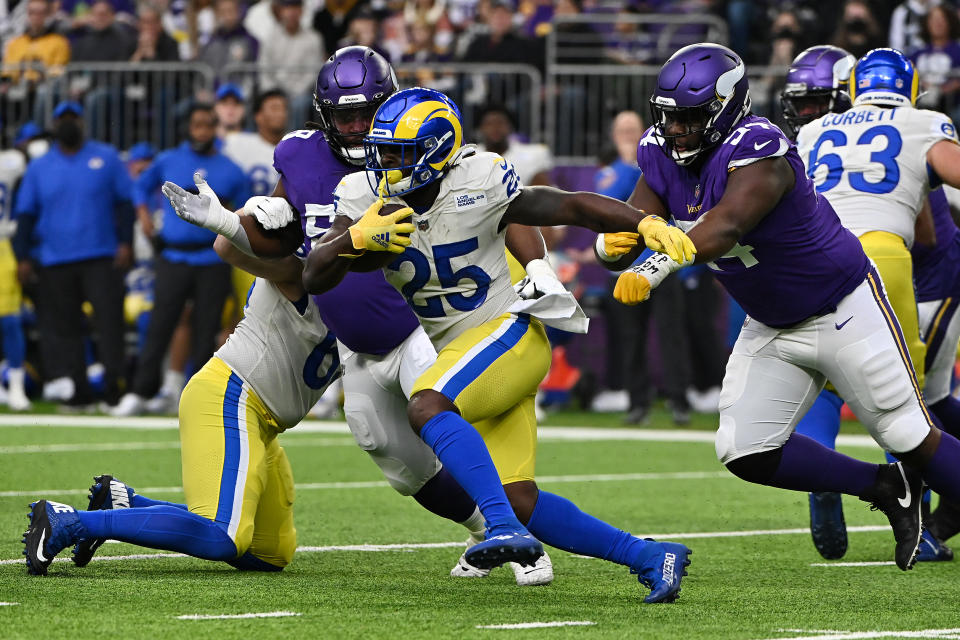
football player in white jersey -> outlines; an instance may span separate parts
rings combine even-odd
[[[17,411],[30,410],[31,404],[25,393],[25,375],[24,364],[26,345],[20,314],[22,295],[18,274],[17,263],[11,243],[17,224],[12,218],[14,193],[26,169],[26,155],[18,149],[0,150],[0,330],[2,334],[3,354],[8,364],[8,386],[6,401],[10,409]]]
[[[673,601],[677,596],[690,552],[684,545],[641,540],[584,513],[568,500],[538,489],[534,479],[536,436],[533,396],[550,363],[550,348],[539,316],[554,322],[574,319],[575,309],[559,314],[550,295],[524,303],[512,287],[504,249],[506,225],[580,224],[598,231],[638,231],[652,249],[669,252],[682,262],[693,259],[685,234],[616,200],[588,193],[566,193],[543,186],[524,189],[511,164],[501,157],[463,147],[458,108],[443,93],[415,87],[394,94],[379,107],[365,144],[367,172],[345,176],[335,191],[335,225],[312,250],[303,277],[308,290],[320,292],[336,285],[346,272],[386,266],[386,277],[405,297],[439,352],[436,362],[416,380],[407,410],[412,426],[475,501],[487,520],[487,539],[468,550],[465,559],[473,566],[486,569],[510,561],[533,563],[542,553],[542,546],[530,534],[558,548],[627,565],[651,591],[645,602]],[[407,208],[381,215],[385,202]],[[401,222],[413,214],[414,223]]]
[[[229,339],[189,381],[180,402],[180,431],[185,505],[149,499],[109,476],[99,476],[91,490],[90,511],[76,511],[73,507],[44,499],[33,504],[24,541],[29,574],[45,575],[52,560],[65,547],[76,544],[73,560],[82,567],[105,539],[114,539],[149,547],[181,552],[203,559],[225,561],[242,570],[279,571],[291,561],[297,544],[293,518],[294,484],[289,462],[276,436],[299,423],[341,371],[335,336],[322,323],[318,308],[302,287],[300,261],[262,261],[251,257],[231,255],[235,263],[260,275],[248,295],[245,316]],[[169,182],[163,191],[172,200],[193,197]],[[198,173],[195,177],[201,197],[217,198]],[[215,245],[221,255],[233,250],[222,236]]]
[[[224,140],[223,153],[241,167],[250,181],[252,194],[256,196],[270,195],[276,186],[279,176],[273,165],[274,150],[284,135],[288,118],[288,99],[286,93],[278,89],[263,92],[257,96],[253,104],[254,121],[257,128],[256,132],[241,131],[227,134]]]

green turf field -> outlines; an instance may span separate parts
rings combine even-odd
[[[732,638],[751,640],[790,638],[960,638],[960,568],[953,563],[922,565],[905,574],[892,565],[893,539],[882,517],[854,499],[846,501],[847,524],[868,529],[852,531],[846,562],[890,562],[863,566],[824,565],[808,538],[806,496],[750,485],[728,475],[716,460],[708,429],[714,419],[700,416],[690,428],[670,433],[651,431],[673,427],[659,411],[645,429],[621,429],[618,417],[572,414],[552,416],[548,423],[566,427],[543,429],[537,470],[543,487],[571,498],[587,511],[638,534],[682,540],[696,552],[679,601],[672,605],[642,605],[646,591],[624,568],[551,549],[557,580],[549,587],[517,587],[506,567],[479,581],[447,576],[462,550],[463,529],[432,516],[379,482],[378,471],[340,425],[330,424],[282,435],[298,483],[296,521],[301,548],[293,564],[280,574],[242,574],[224,565],[186,558],[131,559],[125,555],[157,553],[124,544],[104,544],[97,556],[107,556],[80,570],[67,561],[54,563],[45,579],[26,575],[20,544],[28,502],[44,496],[83,507],[92,475],[110,472],[153,498],[182,501],[177,433],[174,428],[133,429],[131,425],[163,426],[163,422],[115,422],[105,418],[55,419],[85,426],[18,426],[17,421],[51,422],[42,416],[0,416],[0,638],[157,638],[202,636],[221,638]],[[481,627],[536,622],[580,622],[564,628],[490,629]],[[297,614],[272,618],[184,619],[178,617],[273,613]],[[861,445],[844,447],[848,453],[880,462],[879,450]]]

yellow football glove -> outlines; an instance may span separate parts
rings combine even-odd
[[[618,232],[614,233],[603,233],[603,253],[610,258],[618,257],[627,254],[638,244],[639,234],[632,232]]]
[[[349,232],[354,249],[362,252],[366,250],[377,251],[388,251],[392,253],[403,253],[405,247],[411,244],[411,239],[407,236],[415,230],[415,226],[409,222],[399,222],[410,217],[414,211],[408,206],[386,215],[380,215],[380,211],[384,205],[383,198],[376,201],[365,211],[364,215],[349,228]]]
[[[626,305],[636,305],[650,298],[651,285],[648,279],[643,275],[633,270],[627,270],[618,277],[613,294],[615,299]]]
[[[665,221],[658,216],[648,215],[638,225],[637,230],[644,238],[647,247],[654,251],[666,254],[672,259],[681,264],[685,264],[691,261],[696,253],[696,247],[686,234],[678,228],[667,225]]]

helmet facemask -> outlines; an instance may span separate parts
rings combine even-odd
[[[368,133],[376,111],[387,96],[379,93],[373,101],[334,106],[329,100],[320,101],[315,95],[314,105],[319,114],[321,127],[332,149],[351,165],[364,166],[364,138]]]
[[[364,149],[368,182],[374,191],[386,197],[396,197],[406,194],[434,181],[442,170],[444,158],[435,157],[446,141],[454,133],[448,131],[440,141],[434,136],[419,137],[412,139],[386,139],[371,135],[364,139]]]
[[[654,97],[649,104],[654,122],[654,135],[662,145],[665,151],[678,165],[685,166],[691,164],[702,154],[720,141],[720,134],[713,126],[717,117],[722,111],[723,104],[719,99],[703,104],[690,107],[680,107],[658,103]],[[682,129],[677,133],[668,133],[669,130]],[[681,147],[677,142],[684,142]]]

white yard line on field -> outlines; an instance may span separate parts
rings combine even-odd
[[[694,471],[692,472],[664,472],[612,474],[603,474],[544,476],[538,477],[538,482],[543,483],[616,482],[669,480],[732,479],[736,477],[725,471]],[[380,481],[327,482],[319,483],[302,483],[294,485],[296,490],[364,489],[389,487],[388,482]],[[13,497],[40,497],[50,495],[87,495],[88,489],[44,489],[42,490],[14,491],[0,491],[0,498]],[[167,486],[169,487],[147,487],[137,491],[143,495],[179,493],[183,491],[181,487]]]
[[[559,627],[578,626],[591,626],[597,624],[592,621],[551,621],[549,622],[530,622],[486,625],[477,625],[476,629],[510,630]]]
[[[616,428],[603,428],[584,426],[568,427],[540,427],[537,432],[541,440],[602,441],[645,441],[714,443],[714,431],[695,431],[656,429]],[[71,427],[136,430],[149,430],[178,429],[177,419],[172,417],[149,417],[117,418],[106,416],[73,416],[38,414],[34,415],[0,415],[0,427]],[[293,433],[323,433],[348,434],[346,422],[307,420],[297,426]],[[839,445],[876,447],[874,442],[868,435],[840,435],[837,441]]]
[[[13,602],[0,602],[0,606],[15,606],[20,604],[21,603]]]
[[[176,616],[176,619],[183,620],[202,620],[227,619],[273,618],[302,616],[302,614],[297,612],[283,611],[274,611],[272,612],[233,614],[191,614]]]
[[[810,566],[815,567],[865,567],[876,566],[895,565],[895,561],[865,561],[863,562],[831,562],[811,563]],[[880,529],[887,529],[887,527],[880,527]]]
[[[887,638],[913,638],[956,639],[960,638],[960,628],[953,629],[930,629],[909,631],[905,630],[897,631],[881,631],[877,630],[871,631],[799,630],[788,629],[778,630],[782,633],[793,632],[803,633],[805,635],[788,637],[780,636],[764,640],[867,640]]]
[[[327,546],[301,546],[297,548],[297,553],[338,552],[409,552],[425,549],[464,548],[465,543],[461,541],[449,542],[337,545]],[[645,533],[636,535],[643,538],[670,539],[718,538],[809,534],[809,529],[803,528],[790,529],[741,531],[698,532],[674,533]],[[150,553],[112,556],[94,556],[93,560],[102,561],[136,560],[158,558],[178,558],[187,556],[176,553]],[[869,532],[890,530],[888,526],[854,526],[847,529],[851,532]],[[0,565],[6,565],[24,563],[23,557],[14,559],[0,560]],[[54,562],[70,561],[68,557],[57,557]],[[893,563],[878,563],[883,565]]]

